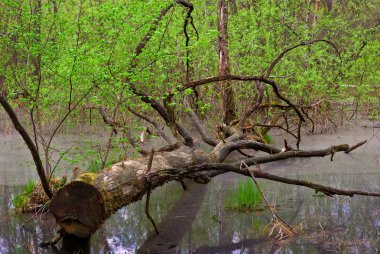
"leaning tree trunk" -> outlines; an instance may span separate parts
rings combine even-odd
[[[207,183],[213,177],[226,172],[234,172],[248,176],[252,174],[256,177],[311,188],[329,195],[335,194],[352,196],[356,194],[363,195],[380,195],[379,193],[372,193],[361,191],[347,191],[312,183],[307,181],[276,176],[256,169],[251,171],[241,166],[243,162],[229,163],[222,163],[228,154],[239,149],[247,149],[260,150],[269,154],[265,156],[248,158],[244,159],[244,165],[248,166],[257,165],[273,161],[282,160],[294,157],[320,157],[331,155],[331,160],[334,153],[342,151],[350,151],[348,145],[333,146],[327,149],[311,151],[282,151],[276,148],[258,142],[245,140],[238,140],[231,142],[221,143],[214,148],[213,152],[207,154],[199,149],[178,150],[173,152],[165,152],[155,153],[152,160],[146,157],[120,162],[96,173],[87,172],[75,174],[73,181],[58,191],[51,200],[49,208],[58,223],[66,233],[80,237],[86,237],[92,235],[102,224],[108,218],[119,209],[129,204],[139,200],[152,189],[162,185],[169,181],[180,181],[184,178],[190,178],[199,183]]]

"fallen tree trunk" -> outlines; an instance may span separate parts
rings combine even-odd
[[[81,173],[70,183],[59,190],[50,202],[49,209],[55,217],[58,224],[64,229],[66,233],[81,237],[86,237],[91,235],[101,226],[104,221],[119,209],[142,198],[147,192],[170,181],[180,181],[185,178],[189,178],[201,183],[207,183],[214,176],[227,172],[234,172],[244,175],[249,175],[249,170],[241,167],[239,162],[235,163],[221,163],[216,161],[231,151],[231,146],[235,149],[252,147],[276,154],[253,158],[244,159],[245,163],[250,166],[277,160],[282,160],[294,157],[321,157],[348,150],[350,146],[346,145],[334,146],[326,149],[313,151],[293,151],[281,152],[274,148],[268,150],[268,146],[250,145],[245,141],[233,146],[228,143],[224,144],[224,148],[218,148],[219,152],[207,154],[198,149],[179,150],[172,152],[163,152],[154,154],[151,168],[148,171],[149,158],[142,158],[120,162],[97,173]],[[259,170],[252,170],[255,177],[308,187],[330,195],[370,195],[375,196],[380,194],[361,191],[345,191],[301,180],[290,179],[269,174]]]
[[[55,217],[58,223],[68,234],[72,234],[81,237],[85,237],[90,235],[96,231],[108,217],[122,207],[133,202],[140,200],[149,189],[153,189],[164,184],[169,181],[178,180],[175,176],[164,172],[169,172],[173,168],[179,168],[191,165],[192,161],[191,156],[183,152],[168,152],[154,155],[151,170],[147,174],[148,162],[148,158],[145,157],[135,160],[124,161],[113,165],[109,168],[96,173],[82,173],[70,183],[60,190],[57,193],[50,202],[49,209]]]

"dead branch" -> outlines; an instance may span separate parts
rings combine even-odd
[[[299,146],[301,142],[301,133],[302,121],[299,121],[297,127],[297,140],[296,145],[298,150],[299,148]]]
[[[220,81],[228,80],[247,81],[260,81],[271,86],[273,90],[277,97],[286,103],[292,108],[294,109],[301,121],[305,122],[305,120],[300,110],[287,98],[280,93],[278,85],[274,80],[270,80],[266,78],[263,76],[248,76],[230,75],[226,75],[224,76],[219,76],[206,78],[199,80],[188,82],[181,87],[180,88],[176,88],[176,90],[171,92],[168,97],[170,97],[174,96],[175,92],[177,92],[175,91],[181,92],[188,88],[195,88],[195,87],[203,85]]]
[[[281,152],[281,150],[274,147],[272,147],[266,144],[254,141],[244,140],[239,140],[241,141],[231,142],[226,144],[218,153],[218,155],[216,159],[217,162],[221,162],[232,152],[236,150],[243,149],[250,149],[258,151],[258,150],[271,154],[276,154]]]
[[[301,186],[313,189],[317,192],[321,192],[329,196],[338,195],[348,196],[352,197],[355,195],[367,196],[380,197],[380,192],[372,192],[356,190],[345,190],[323,185],[304,180],[294,179],[279,176],[267,173],[260,170],[250,170],[256,178],[260,178],[283,183],[293,185]],[[199,171],[210,171],[210,172],[194,174],[193,177],[203,177],[203,179],[211,178],[226,172],[233,172],[247,176],[251,176],[247,169],[240,169],[240,167],[236,165],[232,165],[224,163],[218,164],[205,164],[192,167],[192,170]]]
[[[185,0],[176,0],[176,3],[182,5],[188,9],[186,18],[185,19],[183,27],[183,31],[186,39],[186,45],[185,43],[186,49],[186,80],[188,80],[190,76],[189,73],[190,64],[189,57],[189,48],[188,50],[190,39],[187,29],[189,23],[189,21],[197,36],[197,38],[199,37],[197,29],[195,27],[193,20],[192,13],[194,9],[194,7],[192,3],[184,1]]]
[[[155,151],[154,149],[151,149],[151,151],[149,155],[148,166],[147,164],[147,169],[146,173],[150,173],[149,172],[151,169],[153,161],[153,159]]]
[[[201,137],[203,141],[211,146],[216,146],[219,142],[208,135],[204,129],[198,117],[195,113],[191,108],[186,98],[185,99],[185,104],[186,108],[185,110],[188,114],[193,123]]]
[[[157,122],[152,120],[152,118],[150,118],[137,112],[133,110],[129,107],[127,107],[128,110],[135,115],[140,118],[152,124],[156,129],[158,133],[169,145],[174,143],[172,141],[166,134],[162,129],[162,128]]]
[[[262,104],[258,107],[261,108],[270,107],[279,108],[285,110],[285,109],[289,109],[289,105],[277,104]],[[298,108],[303,109],[307,109],[312,108],[318,106],[322,101],[323,103],[324,99],[321,99],[316,102],[309,105],[301,105],[293,104]]]
[[[148,188],[146,196],[146,200],[145,213],[147,217],[151,222],[154,228],[157,235],[159,234],[159,232],[156,224],[153,218],[150,214],[149,209],[150,198],[151,192],[151,185],[149,181],[147,181]],[[155,151],[153,148],[150,153],[147,168],[146,173],[149,173],[151,169],[153,161],[153,159]]]
[[[267,156],[257,157],[253,158],[249,158],[244,160],[247,165],[251,166],[253,165],[266,163],[274,161],[283,160],[291,158],[300,157],[324,157],[333,154],[337,152],[343,152],[349,149],[349,147],[346,143],[341,145],[331,146],[332,147],[326,149],[320,150],[312,150],[308,151],[296,150],[279,153]],[[239,162],[238,165],[240,165]]]
[[[156,235],[159,235],[159,231],[155,222],[152,216],[150,215],[149,208],[151,189],[149,188],[147,192],[146,199],[145,213],[147,217],[151,222],[154,228]]]
[[[283,237],[282,233],[279,238],[279,240],[281,240],[285,237],[292,236],[295,232],[295,230],[283,219],[276,212],[263,192],[253,173],[250,171],[248,166],[242,160],[242,165],[244,165],[248,171],[258,190],[268,207],[272,215],[272,233],[269,234],[271,236],[275,227],[275,225],[280,227],[279,228],[279,234],[283,230],[285,230],[285,234]],[[255,168],[259,171],[261,171],[260,166],[258,163]]]
[[[254,174],[256,178],[261,178],[288,184],[302,186],[307,187],[313,189],[317,192],[321,192],[329,196],[337,195],[341,195],[353,197],[354,195],[371,196],[380,197],[380,193],[376,192],[371,192],[355,190],[344,190],[332,187],[322,185],[314,183],[309,181],[294,179],[287,178],[278,176],[263,172],[264,171],[254,171]]]
[[[325,39],[318,39],[310,41],[307,42],[303,42],[287,49],[280,53],[276,58],[271,64],[269,68],[268,68],[264,77],[267,78],[269,77],[273,69],[279,62],[284,56],[287,53],[299,47],[304,46],[310,45],[318,42],[322,42],[326,43],[330,45],[334,48],[337,53],[337,54],[340,59],[340,53],[336,45],[333,43]]]
[[[127,137],[128,140],[131,145],[143,156],[145,156],[149,154],[148,150],[144,149],[134,137],[131,131],[125,131],[124,129],[124,125],[121,123],[111,118],[108,113],[106,109],[102,106],[99,106],[99,111],[102,117],[104,122],[108,125],[113,128],[113,132],[117,133],[117,128],[121,128],[123,131],[123,136]]]
[[[347,153],[347,154],[354,150],[363,145],[367,142],[367,140],[363,140],[365,141],[362,141],[352,146],[348,149],[344,152]]]
[[[255,123],[254,125],[242,128],[245,130],[254,129],[257,125],[258,127],[273,128],[278,128],[283,130],[294,137],[295,138],[297,139],[297,136],[293,133],[287,129],[285,128],[281,125],[277,125],[265,124]]]

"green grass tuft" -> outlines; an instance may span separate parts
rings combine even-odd
[[[266,132],[263,136],[263,140],[264,140],[266,144],[271,144],[273,141],[271,136],[267,133]]]
[[[20,194],[16,195],[12,201],[13,206],[17,209],[22,210],[26,205],[28,203],[31,196],[34,190],[35,186],[35,182],[32,180],[28,180],[28,182],[24,185],[23,190],[24,191]]]
[[[262,197],[256,186],[250,179],[246,179],[246,182],[240,181],[234,190],[228,190],[226,195],[225,202],[225,208],[232,209],[242,211],[257,210],[262,209]]]
[[[35,183],[34,181],[30,179],[25,185],[24,188],[24,192],[26,195],[30,195],[32,194],[35,187]]]

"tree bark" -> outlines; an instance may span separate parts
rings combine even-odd
[[[327,8],[329,13],[332,11],[333,7],[333,0],[326,0]]]

